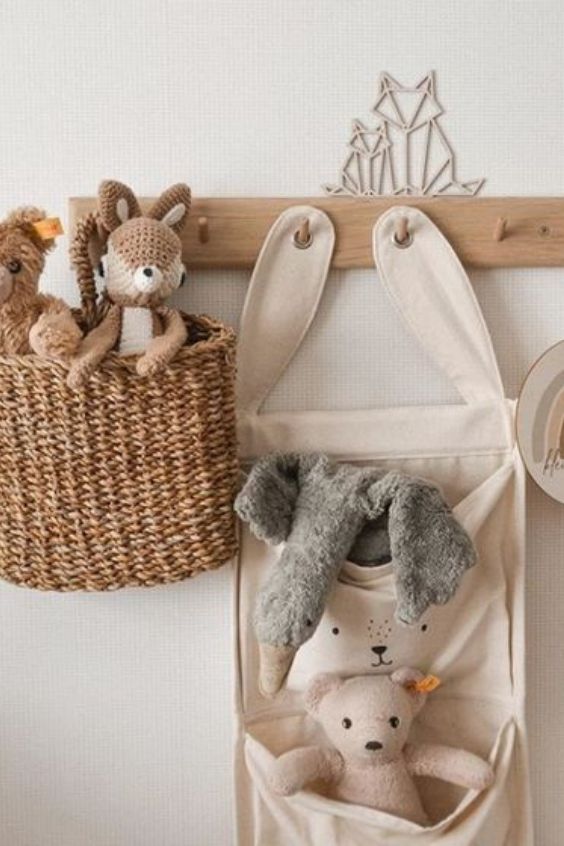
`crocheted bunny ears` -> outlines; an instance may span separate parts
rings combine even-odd
[[[142,216],[163,222],[172,228],[176,233],[181,230],[189,214],[191,203],[191,191],[187,184],[180,183],[176,184],[165,190],[144,215],[137,198],[131,189],[123,183],[113,180],[106,180],[100,184],[98,192],[98,208],[102,224],[107,231],[111,232],[130,219]]]
[[[98,268],[107,250],[110,237],[119,242],[121,252],[133,262],[139,241],[150,231],[155,235],[156,223],[165,224],[160,227],[163,249],[168,254],[181,254],[182,248],[179,235],[189,216],[191,205],[191,189],[185,183],[178,183],[166,189],[147,211],[143,212],[139,201],[130,187],[116,180],[105,180],[99,185],[97,211],[92,221],[79,222],[71,247],[71,255],[77,269],[86,259],[90,268]],[[136,234],[132,230],[133,221],[137,221]]]

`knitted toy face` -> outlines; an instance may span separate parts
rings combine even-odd
[[[404,668],[389,676],[374,676],[356,677],[346,680],[331,674],[322,674],[312,681],[306,695],[306,706],[309,712],[322,726],[327,736],[346,761],[379,765],[397,757],[406,744],[412,722],[425,700],[425,695],[416,691],[410,686],[421,679],[423,674],[416,670]]]
[[[144,305],[157,304],[165,299],[182,284],[186,276],[181,257],[181,245],[178,236],[164,224],[148,219],[141,218],[127,221],[108,238],[108,250],[103,263],[107,290],[111,299],[115,302]]]
[[[39,278],[44,266],[44,254],[54,245],[52,240],[42,241],[33,228],[33,223],[45,219],[45,213],[33,207],[27,207],[12,212],[0,225],[0,308],[5,305],[25,309],[37,291]]]
[[[183,185],[176,185],[164,192],[146,216],[142,216],[138,201],[128,187],[116,182],[104,182],[100,188],[99,203],[102,222],[109,234],[107,241],[107,252],[102,261],[102,271],[109,297],[115,303],[127,306],[157,306],[184,282],[186,275],[182,260],[182,245],[177,232],[184,222],[189,212],[190,204],[190,189]]]

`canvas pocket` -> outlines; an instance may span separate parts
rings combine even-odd
[[[514,721],[510,718],[501,725],[492,739],[488,757],[495,771],[495,780],[492,786],[483,792],[446,789],[445,783],[434,779],[420,779],[418,785],[427,804],[430,796],[447,796],[437,819],[437,802],[435,806],[432,825],[425,827],[373,809],[341,802],[310,790],[304,790],[289,798],[277,796],[268,785],[268,773],[275,756],[296,745],[316,741],[316,730],[309,719],[301,715],[291,715],[277,719],[260,721],[250,726],[245,736],[245,759],[248,770],[264,805],[264,812],[256,816],[260,830],[255,831],[255,844],[263,846],[277,846],[306,843],[322,843],[326,846],[377,846],[388,844],[395,846],[425,846],[440,843],[446,846],[492,846],[505,843],[510,824],[509,781],[516,734]]]

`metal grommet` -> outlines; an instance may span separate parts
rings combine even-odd
[[[391,238],[393,244],[398,248],[403,249],[407,248],[412,245],[413,241],[413,237],[409,231],[407,237],[401,241],[399,241],[396,234],[394,231]]]
[[[293,244],[299,249],[306,249],[310,247],[313,241],[313,237],[310,231],[306,239],[302,241],[299,236],[300,236],[300,232],[296,231],[293,236]]]

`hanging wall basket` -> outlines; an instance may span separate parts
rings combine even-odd
[[[142,380],[135,371],[135,361],[111,354],[83,391],[76,392],[67,387],[65,367],[32,356],[0,356],[0,577],[14,583],[44,590],[111,590],[127,586],[150,586],[178,581],[226,563],[237,550],[232,504],[238,477],[234,402],[235,336],[232,330],[209,318],[184,315],[190,340],[164,372]],[[95,290],[91,267],[74,256],[83,305],[77,316],[86,328],[96,323]]]

